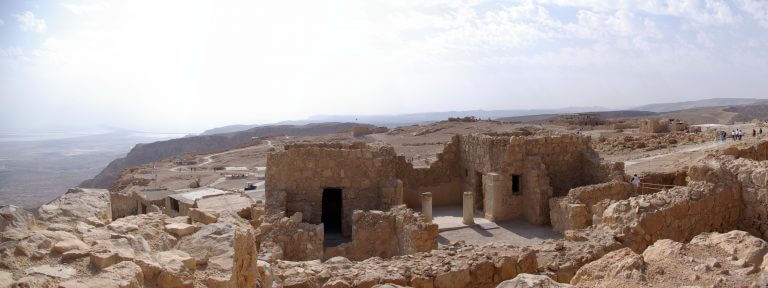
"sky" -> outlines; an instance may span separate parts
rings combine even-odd
[[[158,132],[193,132],[230,124],[251,124],[300,119],[319,114],[386,114],[483,109],[488,110],[553,108],[584,106],[623,108],[658,102],[672,102],[720,97],[768,98],[768,0],[547,0],[495,1],[473,0],[294,0],[264,1],[66,0],[62,1],[0,0],[0,130],[107,126]]]

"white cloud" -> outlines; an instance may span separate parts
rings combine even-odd
[[[768,29],[768,1],[760,0],[740,0],[739,3],[741,7],[744,11],[748,13],[764,28]]]
[[[1,18],[0,20],[0,26],[3,26],[4,24],[4,22]]]
[[[63,7],[73,13],[78,15],[96,12],[101,11],[108,8],[108,3],[104,2],[79,3],[73,3],[70,2],[66,3],[60,3]]]
[[[26,11],[20,14],[15,14],[13,15],[19,23],[22,31],[34,31],[38,33],[44,33],[47,27],[44,19],[38,18],[30,11]]]

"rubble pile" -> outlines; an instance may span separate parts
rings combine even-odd
[[[673,132],[672,133],[660,134],[628,135],[620,135],[607,137],[605,136],[598,137],[594,142],[594,148],[602,155],[618,155],[636,151],[653,151],[662,149],[671,148],[681,145],[703,143],[714,140],[714,135],[710,135],[705,133],[697,133]]]

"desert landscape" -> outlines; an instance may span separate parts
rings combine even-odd
[[[630,1],[542,0],[430,0],[231,1],[0,0],[0,288],[632,288],[768,288],[768,63],[768,0],[634,0]]]
[[[55,200],[31,212],[14,205],[3,205],[0,284],[12,287],[368,287],[385,285],[419,287],[748,287],[768,285],[768,227],[764,200],[768,154],[768,126],[761,120],[720,124],[692,124],[679,119],[657,118],[655,114],[622,112],[606,114],[581,113],[494,120],[459,117],[429,123],[388,128],[348,123],[272,128],[258,136],[232,136],[246,130],[223,137],[240,139],[223,148],[201,145],[179,154],[142,153],[163,158],[124,168],[108,188],[73,188]],[[172,140],[139,146],[146,151],[167,151]],[[741,140],[721,137],[721,131],[748,131]]]

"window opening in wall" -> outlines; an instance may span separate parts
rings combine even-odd
[[[515,194],[519,194],[520,192],[520,175],[511,175],[512,179],[512,193]]]

